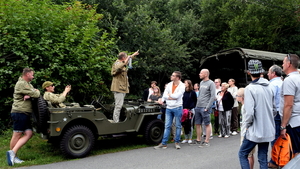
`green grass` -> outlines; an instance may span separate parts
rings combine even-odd
[[[73,160],[77,159],[71,159],[64,157],[61,153],[59,148],[55,146],[40,138],[37,133],[19,150],[18,155],[19,158],[25,161],[24,163],[20,164],[16,164],[12,167],[8,166],[6,158],[6,153],[9,149],[10,138],[12,134],[12,130],[4,132],[0,137],[0,150],[2,155],[0,157],[0,169],[6,169],[25,166],[41,165],[64,161]],[[129,137],[108,138],[104,138],[100,137],[96,142],[95,146],[89,156],[98,155],[116,152],[129,150],[147,147],[150,145],[146,145],[144,140],[141,136],[133,137]]]

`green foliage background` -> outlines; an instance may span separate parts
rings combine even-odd
[[[77,102],[88,105],[94,96],[104,95],[107,102],[111,102],[111,94],[109,90],[111,81],[110,71],[112,63],[120,51],[126,51],[130,54],[139,49],[141,54],[134,60],[134,68],[129,70],[130,92],[129,97],[141,97],[143,90],[149,86],[150,81],[157,80],[161,89],[169,79],[169,75],[175,70],[183,71],[183,79],[191,79],[194,83],[199,82],[199,60],[203,57],[225,49],[239,47],[285,53],[293,53],[300,54],[300,21],[299,8],[300,0],[146,0],[84,0],[80,1],[66,0],[8,0],[0,2],[0,87],[1,94],[0,103],[1,121],[0,127],[5,128],[9,120],[9,113],[12,102],[13,87],[24,67],[32,67],[36,72],[33,85],[41,90],[42,83],[47,80],[53,81],[56,85],[56,92],[61,92],[67,84],[72,84],[72,90],[68,98],[69,102]]]
[[[47,0],[33,0],[29,1],[25,0],[9,0],[5,1],[1,1],[0,8],[0,49],[0,75],[1,79],[0,83],[1,97],[0,104],[5,106],[0,107],[1,115],[1,121],[7,121],[12,101],[13,88],[24,67],[29,67],[35,69],[35,80],[32,82],[34,86],[42,91],[41,86],[43,82],[49,80],[55,83],[57,92],[62,92],[66,84],[72,84],[72,90],[68,99],[71,102],[75,101],[81,103],[90,102],[92,97],[102,94],[108,94],[110,89],[103,83],[110,80],[110,71],[111,63],[115,58],[112,52],[115,47],[116,41],[113,29],[109,34],[106,30],[98,28],[96,24],[103,18],[103,15],[96,13],[95,6],[84,5],[80,2],[68,3],[61,5],[57,5]]]

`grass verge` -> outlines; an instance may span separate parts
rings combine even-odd
[[[24,163],[20,164],[16,164],[13,166],[8,166],[6,157],[6,153],[9,149],[9,145],[12,134],[12,130],[7,130],[9,131],[4,131],[0,138],[0,151],[2,155],[0,158],[0,169],[7,169],[19,167],[48,164],[58,162],[72,160],[77,160],[75,159],[71,159],[64,157],[61,153],[59,148],[49,143],[45,140],[41,139],[37,133],[34,133],[34,136],[19,150],[18,155],[19,158],[25,161]],[[142,136],[131,137],[127,136],[112,138],[107,138],[99,137],[92,152],[88,156],[98,155],[116,152],[129,150],[147,147],[150,145],[146,145],[144,140]]]
[[[40,138],[39,134],[35,133],[33,137],[19,150],[18,155],[19,158],[25,161],[24,163],[20,164],[16,164],[12,167],[8,166],[6,158],[6,153],[9,149],[9,145],[12,134],[12,130],[4,131],[2,135],[0,135],[0,151],[2,155],[0,158],[0,169],[7,169],[19,167],[48,164],[52,163],[73,160],[77,159],[71,159],[67,158],[61,154],[59,147],[55,147],[55,146]],[[142,136],[125,136],[127,137],[107,138],[99,137],[96,143],[94,148],[89,155],[90,156],[105,154],[142,148],[151,146],[146,144],[145,145],[145,141]],[[196,130],[194,129],[193,135],[193,139],[197,138],[196,137]],[[214,118],[212,114],[212,118],[211,120],[213,124]]]

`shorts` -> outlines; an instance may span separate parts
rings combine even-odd
[[[196,125],[201,125],[203,122],[205,125],[209,125],[211,121],[210,120],[210,109],[206,111],[203,110],[206,108],[202,107],[196,107],[195,110],[195,120],[194,120]]]
[[[285,128],[287,128],[287,132],[290,136],[293,150],[294,155],[296,153],[300,153],[300,126],[293,128],[292,129],[290,125],[289,125]]]
[[[16,132],[23,132],[27,130],[32,130],[31,119],[32,118],[28,115],[24,113],[11,113],[11,117],[13,121],[13,131]]]

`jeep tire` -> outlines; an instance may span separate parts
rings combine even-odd
[[[95,142],[95,138],[93,133],[88,127],[81,125],[75,125],[77,126],[73,126],[66,131],[63,135],[60,144],[60,148],[63,154],[68,157],[75,158],[81,158],[87,156],[90,152],[94,146]]]
[[[48,132],[48,124],[47,122],[50,118],[49,111],[47,108],[47,104],[45,100],[44,100],[42,96],[38,97],[40,98],[35,98],[32,103],[33,103],[33,110],[34,110],[32,115],[33,117],[33,121],[37,128],[37,133],[41,133],[46,135]]]
[[[160,119],[156,119],[151,121],[146,125],[144,135],[144,137],[148,145],[149,144],[158,144],[162,141],[164,130],[164,125],[163,121],[159,120]]]

